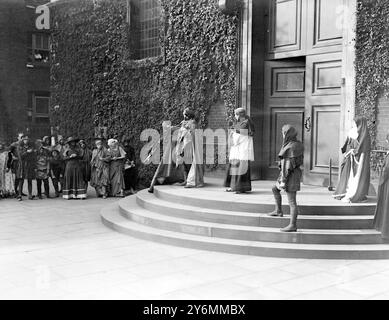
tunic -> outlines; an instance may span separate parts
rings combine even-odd
[[[37,169],[36,174],[36,178],[39,179],[44,180],[48,179],[49,175],[49,165],[50,167],[49,160],[49,151],[46,149],[42,147],[37,153],[36,168]]]
[[[103,147],[102,149],[94,149],[92,153],[91,166],[91,178],[90,182],[91,186],[95,188],[108,187],[109,183],[109,162],[110,156],[107,149]],[[100,158],[105,159],[105,161],[100,159]]]

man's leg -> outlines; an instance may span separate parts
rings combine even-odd
[[[50,198],[49,180],[48,178],[44,179],[43,181],[45,192],[45,194],[47,198]]]
[[[32,193],[32,179],[29,179],[27,180],[28,184],[28,193],[29,199],[32,199],[33,198]]]
[[[271,216],[277,216],[281,217],[283,216],[282,207],[282,200],[281,191],[275,186],[273,186],[272,190],[275,201],[275,210],[268,215]]]
[[[42,180],[40,179],[36,179],[37,191],[39,200],[40,199],[42,199]]]
[[[24,180],[22,179],[16,179],[17,183],[17,196],[18,200],[22,200],[23,188],[23,184]]]
[[[296,200],[296,196],[297,192],[287,192],[287,195],[290,208],[290,222],[288,226],[280,230],[283,232],[296,232],[297,230],[297,225],[298,209]]]

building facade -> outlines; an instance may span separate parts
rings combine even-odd
[[[0,113],[0,139],[10,141],[14,139],[18,131],[28,134],[34,139],[50,133],[49,105],[50,101],[50,48],[49,31],[36,30],[35,21],[36,17],[35,8],[47,1],[29,0],[0,0]]]

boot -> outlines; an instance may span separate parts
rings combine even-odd
[[[297,230],[297,220],[298,212],[297,208],[291,208],[291,216],[289,225],[286,227],[281,229],[281,232],[296,232]]]
[[[268,214],[268,216],[275,217],[283,217],[282,206],[282,197],[278,190],[279,189],[275,190],[273,187],[273,193],[275,201],[275,210],[272,212]]]

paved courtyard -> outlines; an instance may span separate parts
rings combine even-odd
[[[60,199],[37,200],[18,202],[14,200],[0,200],[0,299],[7,299],[389,299],[389,261],[321,260],[287,259],[252,257],[179,248],[136,239],[117,233],[105,227],[100,221],[99,210],[116,199],[95,199],[92,194],[87,201],[67,201]]]

